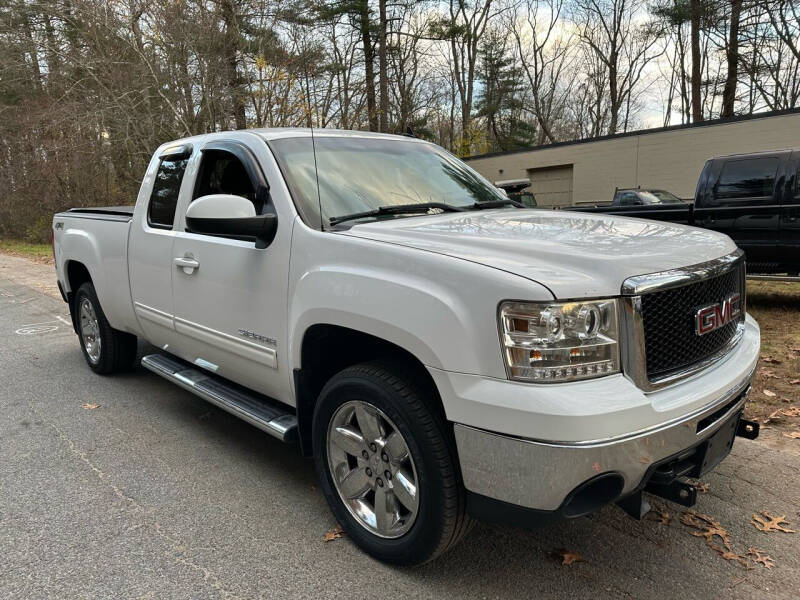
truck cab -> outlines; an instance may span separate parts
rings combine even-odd
[[[747,254],[750,270],[757,273],[788,272],[795,274],[800,270],[800,239],[798,221],[800,214],[800,194],[798,190],[798,170],[800,166],[800,153],[796,150],[779,151],[716,157],[706,162],[699,178],[695,199],[693,220],[695,225],[718,231],[732,237]]]

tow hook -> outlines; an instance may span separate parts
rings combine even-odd
[[[737,436],[752,440],[758,438],[760,431],[760,426],[757,422],[740,418],[737,426],[736,435]]]

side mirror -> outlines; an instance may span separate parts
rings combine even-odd
[[[186,214],[187,231],[194,233],[213,235],[238,239],[255,240],[255,247],[261,249],[267,248],[274,238],[277,230],[277,216],[273,214],[256,215],[253,203],[249,200],[240,196],[224,194],[213,194],[198,198],[189,205]]]

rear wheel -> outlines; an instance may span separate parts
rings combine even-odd
[[[409,565],[427,562],[454,546],[467,531],[471,522],[465,511],[465,500],[452,435],[446,422],[434,405],[430,394],[415,384],[420,378],[410,371],[393,364],[375,362],[351,367],[334,376],[323,389],[315,409],[313,425],[314,455],[319,480],[331,509],[348,534],[361,549],[381,560],[397,564]]]
[[[103,312],[93,286],[90,282],[85,282],[76,292],[73,309],[78,335],[85,360],[91,369],[98,374],[110,374],[130,368],[136,356],[137,348],[137,339],[134,335],[114,329],[108,322]]]

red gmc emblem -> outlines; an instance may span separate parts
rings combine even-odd
[[[703,307],[697,310],[695,317],[695,331],[698,336],[702,336],[728,324],[740,316],[741,311],[740,293],[733,293],[721,302]]]

